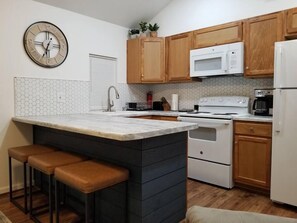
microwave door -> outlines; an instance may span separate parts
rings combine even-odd
[[[191,70],[192,70],[191,76],[199,77],[200,76],[204,77],[208,76],[219,75],[224,75],[228,72],[227,57],[226,53],[222,52],[220,52],[215,53],[192,56],[191,61],[193,66]]]

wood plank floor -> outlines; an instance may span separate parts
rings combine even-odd
[[[271,201],[269,197],[236,188],[229,190],[224,189],[199,182],[198,181],[188,180],[188,208],[194,205],[199,205],[199,206],[216,208],[233,210],[248,211],[261,213],[273,215],[289,217],[293,218],[297,218],[297,208],[292,206],[276,204]],[[7,194],[3,195],[0,195],[0,210],[14,223],[33,223],[28,216],[24,214],[12,204],[9,202],[9,198]],[[65,214],[64,217],[68,219],[69,214]],[[66,222],[72,222],[71,220]]]
[[[223,209],[255,212],[286,217],[297,218],[297,208],[292,206],[286,205],[282,205],[274,203],[266,196],[259,194],[236,188],[234,188],[231,190],[227,190],[219,187],[213,186],[196,181],[188,180],[188,203],[187,201],[188,208],[194,205]]]

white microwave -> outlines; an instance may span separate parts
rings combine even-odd
[[[198,77],[203,78],[212,76],[225,75],[241,75],[245,72],[243,67],[244,65],[243,59],[244,61],[244,46],[242,42],[235,43],[222,45],[204,48],[192,50],[190,52],[190,77]]]

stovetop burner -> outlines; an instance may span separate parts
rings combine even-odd
[[[190,112],[187,112],[187,114],[209,114],[210,112],[194,111]]]
[[[233,116],[245,115],[248,114],[249,97],[237,96],[220,96],[218,97],[206,97],[200,98],[198,103],[199,107],[199,110],[196,110],[179,115],[182,117],[191,118],[199,118],[222,119],[233,119]]]
[[[213,115],[238,115],[238,113],[213,113]]]

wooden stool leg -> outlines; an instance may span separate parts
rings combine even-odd
[[[53,208],[52,193],[52,183],[53,175],[49,175],[49,189],[48,187],[49,193],[48,191],[49,195],[49,213],[50,221],[48,222],[53,223]]]
[[[129,217],[128,209],[129,211],[128,202],[129,204],[128,199],[129,201],[128,194],[128,181],[126,181],[125,186],[125,222],[128,223],[128,215]]]
[[[40,172],[39,174],[40,178],[40,188],[41,192],[44,192],[43,185],[43,173]]]
[[[91,215],[90,204],[92,202],[90,202],[92,198],[92,193],[88,194],[86,194],[85,197],[85,223],[90,223],[91,221],[91,217],[89,217],[93,215]]]
[[[60,205],[60,184],[58,180],[55,180],[55,203],[56,219],[56,223],[59,223],[59,219]]]
[[[26,163],[27,165],[26,161],[23,165],[23,170],[24,174],[23,172],[24,180],[23,178],[24,182],[24,210],[26,214],[28,212],[27,201],[27,167]]]
[[[32,194],[32,168],[30,165],[29,170],[29,201],[30,213],[30,217],[32,217],[33,213],[33,209]]]
[[[63,184],[62,185],[63,195],[62,193],[63,197],[62,195],[63,198],[62,203],[64,205],[66,202],[66,186],[67,185]]]
[[[26,214],[28,213],[28,206],[27,194],[28,196],[27,189],[27,171],[26,166],[27,168],[27,164],[25,161],[23,164],[23,185],[24,187],[23,192],[24,190],[23,195],[21,195],[13,196],[13,191],[12,174],[12,159],[9,155],[9,194],[10,202],[12,202],[12,203]],[[20,198],[23,197],[24,199],[24,204],[23,206],[16,201],[16,199]]]
[[[97,221],[96,220],[96,210],[95,212],[96,208],[96,192],[95,192],[93,193],[92,194],[92,198],[93,200],[92,201],[93,205],[92,210],[92,214],[93,222]]]
[[[12,165],[11,158],[9,155],[9,192],[10,202],[11,202],[13,198],[12,193]]]

